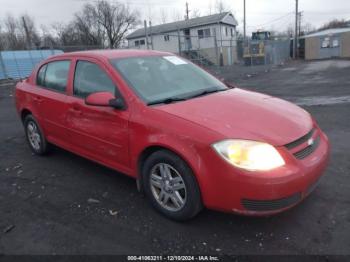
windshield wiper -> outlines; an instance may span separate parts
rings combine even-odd
[[[169,97],[171,98],[167,98],[159,100],[154,101],[147,103],[147,105],[164,104],[169,104],[174,102],[183,101],[187,100],[187,98],[177,97]]]
[[[197,93],[189,97],[186,98],[188,99],[204,96],[208,94],[224,91],[228,90],[226,89],[207,89],[209,90],[204,90]]]
[[[169,104],[174,102],[183,101],[197,97],[203,96],[209,94],[219,92],[229,90],[227,89],[207,89],[209,90],[204,90],[187,97],[172,97],[158,100],[147,103],[147,105],[164,104]]]

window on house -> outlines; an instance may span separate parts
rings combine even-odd
[[[332,47],[335,48],[335,47],[339,47],[339,40],[337,39],[333,39],[332,43]]]
[[[170,41],[170,36],[168,35],[164,35],[164,41]]]
[[[134,42],[136,47],[140,45],[140,41],[138,40],[137,40]]]
[[[203,38],[203,30],[198,30],[198,36],[200,39]]]
[[[201,29],[196,32],[198,32],[198,36],[200,39],[203,38],[209,37],[211,36],[210,29],[208,28],[206,29]]]
[[[232,37],[234,36],[233,28],[230,28],[230,32]]]
[[[225,36],[228,36],[228,27],[225,27]]]
[[[145,40],[140,40],[140,45],[145,45]]]
[[[325,37],[322,42],[321,44],[321,48],[329,48],[330,46],[330,38],[329,37]]]

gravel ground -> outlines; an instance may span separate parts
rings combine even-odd
[[[145,199],[137,193],[134,180],[56,147],[46,158],[33,155],[26,144],[23,129],[15,111],[13,96],[13,84],[0,83],[0,254],[156,254],[160,252],[168,254],[307,254],[350,255],[350,156],[349,152],[350,146],[350,61],[332,60],[306,63],[295,62],[276,68],[257,67],[253,68],[232,67],[220,70],[220,76],[237,84],[241,87],[266,93],[292,101],[300,105],[313,114],[330,139],[332,146],[331,163],[319,185],[310,197],[293,209],[276,216],[261,218],[245,217],[205,210],[194,219],[185,223],[177,223],[164,218],[153,210]]]

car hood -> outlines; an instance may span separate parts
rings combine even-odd
[[[278,146],[287,144],[305,135],[312,127],[312,121],[311,117],[306,111],[291,103],[280,99],[258,93],[236,88],[225,91],[176,103],[158,106],[157,109],[195,123],[209,129],[221,134],[225,138],[235,138],[262,141]]]

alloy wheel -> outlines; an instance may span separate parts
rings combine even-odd
[[[152,193],[159,205],[168,210],[173,212],[178,211],[185,206],[187,194],[186,190],[186,186],[182,177],[176,169],[172,166],[168,164],[164,163],[157,163],[151,170],[150,181],[150,185]]]
[[[28,139],[30,144],[34,150],[39,151],[41,147],[41,139],[39,131],[37,126],[35,122],[31,121],[29,121],[27,125],[27,129]]]

